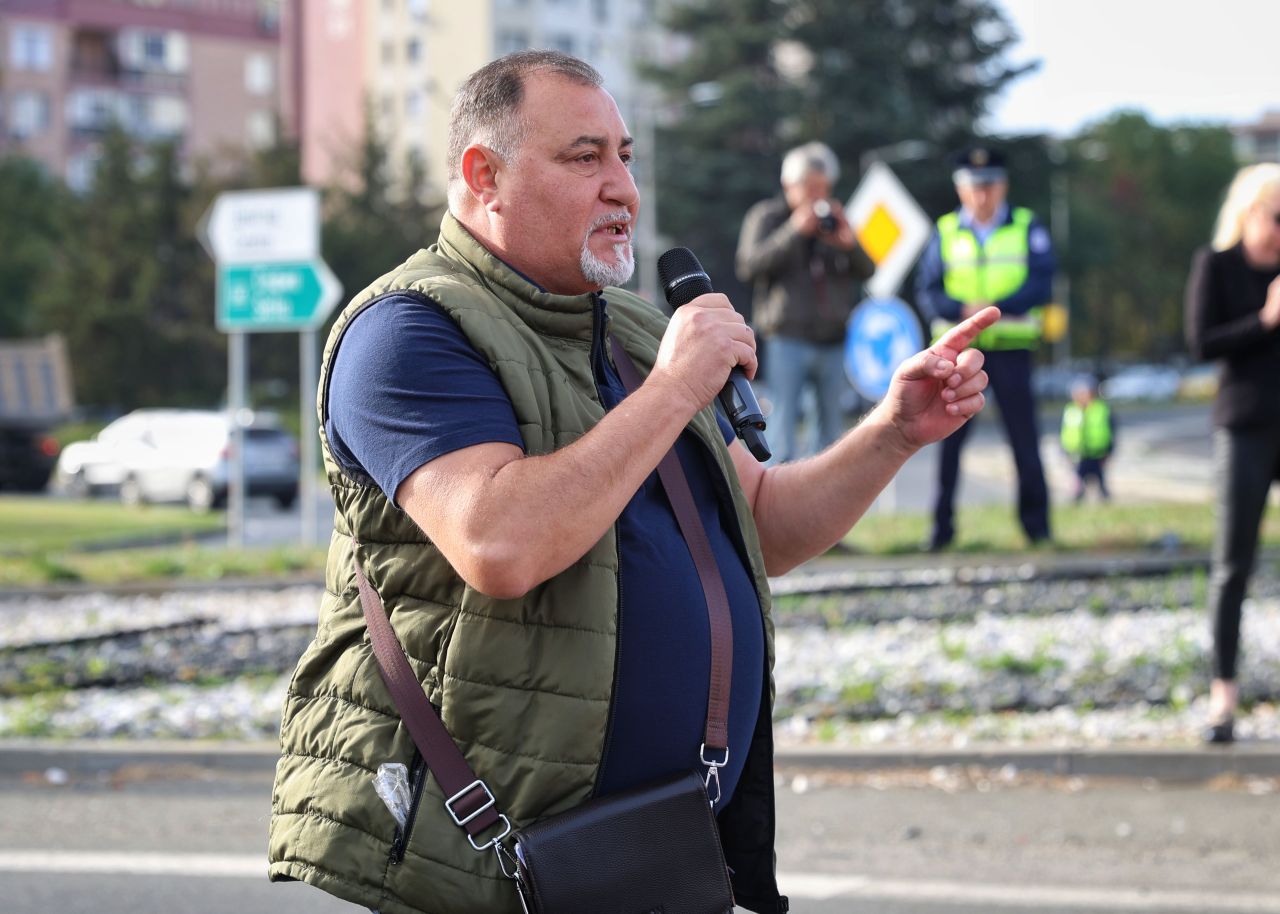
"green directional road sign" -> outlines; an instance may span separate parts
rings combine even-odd
[[[341,296],[341,285],[323,261],[317,260],[298,262],[219,265],[217,291],[217,327],[224,332],[298,331],[318,327],[323,323]]]

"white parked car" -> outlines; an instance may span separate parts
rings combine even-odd
[[[108,425],[93,440],[70,443],[60,454],[53,481],[55,490],[77,495],[115,489],[124,503],[185,501],[193,510],[205,510],[225,504],[228,490],[231,425],[227,415],[221,411],[148,409],[134,411]],[[246,490],[248,495],[265,495],[274,498],[281,508],[291,507],[297,497],[299,473],[298,446],[293,436],[272,423],[253,423],[244,429]]]
[[[1165,401],[1173,400],[1178,394],[1181,378],[1180,373],[1172,367],[1156,365],[1134,365],[1120,370],[1102,383],[1099,389],[1102,396],[1109,400],[1132,400]]]

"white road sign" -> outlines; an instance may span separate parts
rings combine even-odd
[[[864,285],[873,298],[889,298],[894,296],[932,234],[933,224],[887,165],[882,162],[873,162],[846,206],[847,215],[861,246],[876,264],[876,274]]]
[[[313,188],[298,187],[262,190],[227,192],[219,195],[202,222],[201,240],[219,265],[252,264],[311,261],[319,257],[320,200],[318,191]]]

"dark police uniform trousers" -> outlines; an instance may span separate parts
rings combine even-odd
[[[1038,445],[1039,434],[1037,413],[1031,383],[1033,351],[1024,349],[1008,350],[984,350],[985,360],[984,368],[989,378],[988,393],[994,394],[1007,439],[1013,453],[1018,479],[1018,516],[1028,539],[1034,542],[1049,539],[1049,497]],[[974,423],[972,419],[943,441],[939,461],[939,486],[934,512],[933,547],[946,546],[954,536],[954,505],[957,492],[961,452]]]

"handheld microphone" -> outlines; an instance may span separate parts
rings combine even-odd
[[[718,400],[737,435],[756,459],[764,463],[772,456],[764,434],[766,423],[749,381],[740,366],[734,366],[728,381],[718,396]],[[674,308],[687,303],[697,297],[714,291],[709,277],[694,254],[686,248],[673,248],[662,254],[657,263],[658,274],[667,302]]]

